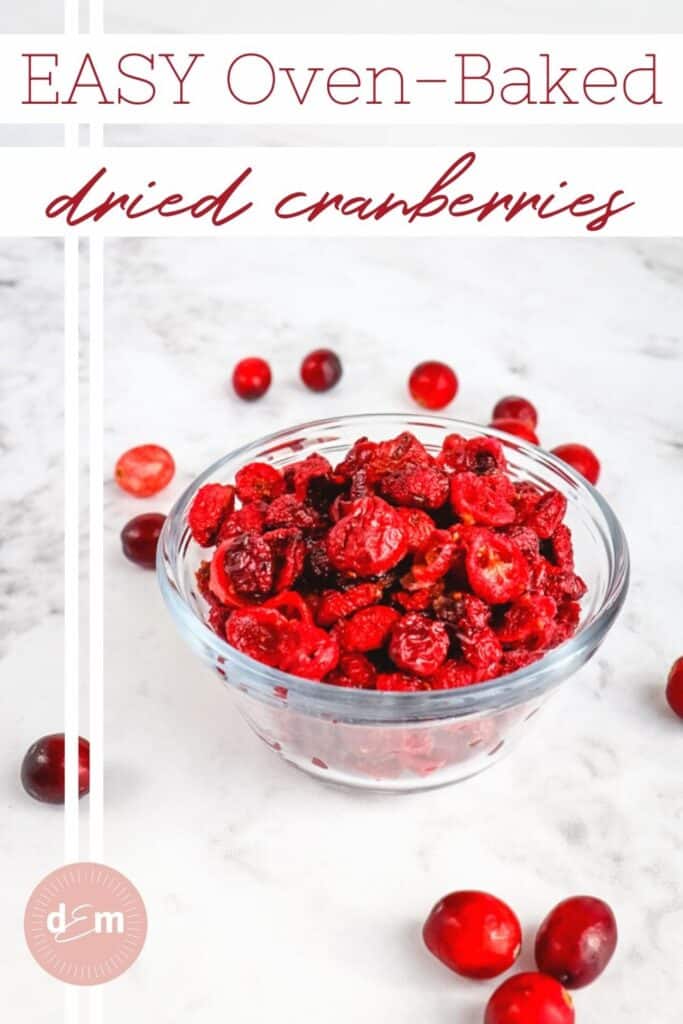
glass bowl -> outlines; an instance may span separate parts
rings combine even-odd
[[[231,452],[204,471],[177,501],[165,523],[158,547],[157,570],[162,593],[178,630],[199,656],[221,678],[237,707],[257,735],[285,760],[319,779],[343,785],[383,791],[417,791],[460,781],[494,764],[520,738],[547,697],[595,653],[611,627],[625,599],[630,572],[626,540],[616,516],[602,496],[568,466],[545,451],[499,431],[436,415],[376,414],[338,417],[294,426]],[[438,452],[446,434],[456,432],[466,437],[489,434],[503,442],[512,477],[559,490],[568,499],[567,522],[573,533],[577,570],[588,586],[577,634],[530,666],[491,681],[453,690],[410,693],[391,693],[341,688],[295,677],[266,666],[233,649],[204,623],[205,603],[196,586],[195,570],[208,553],[192,540],[187,521],[188,510],[198,489],[207,482],[232,482],[238,469],[256,459],[282,468],[316,450],[336,465],[359,436],[385,440],[408,429],[432,452]]]

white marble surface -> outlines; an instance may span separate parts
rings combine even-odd
[[[622,931],[618,955],[605,978],[576,998],[578,1024],[679,1024],[683,1007],[680,937],[683,931],[681,727],[662,701],[663,676],[681,649],[682,556],[678,530],[683,489],[683,242],[575,242],[341,243],[131,241],[107,245],[105,464],[130,445],[151,439],[172,448],[179,474],[161,499],[139,503],[106,486],[106,860],[130,875],[143,892],[150,916],[149,943],[135,968],[103,991],[105,1020],[311,1024],[374,1020],[403,1024],[479,1024],[490,987],[461,982],[422,951],[418,927],[432,903],[449,888],[490,888],[516,906],[529,935],[550,906],[571,892],[591,892],[612,902]],[[562,689],[524,745],[502,765],[458,787],[410,797],[377,797],[329,790],[288,768],[256,740],[233,712],[228,696],[185,647],[162,606],[153,578],[122,560],[117,532],[141,508],[165,510],[192,476],[214,457],[241,442],[299,419],[351,411],[409,408],[403,382],[414,361],[429,354],[449,358],[462,379],[453,414],[484,421],[498,395],[520,390],[539,404],[543,442],[582,440],[595,446],[604,463],[603,490],[623,519],[633,551],[633,583],[626,609],[598,657]],[[17,764],[31,739],[62,724],[61,665],[61,252],[53,241],[0,241],[2,505],[6,524],[0,551],[0,865],[4,879],[0,964],[4,1000],[16,1024],[56,1024],[64,1019],[60,986],[36,969],[24,950],[20,924],[27,892],[62,858],[62,815],[29,802],[17,785]],[[107,30],[383,30],[387,25],[386,3],[349,0],[343,16],[307,2],[291,6],[117,0],[107,5]],[[420,7],[423,30],[682,30],[681,9],[673,0],[653,0],[645,9],[605,0],[556,9],[535,1],[453,4],[432,0]],[[334,345],[345,360],[345,377],[339,390],[321,398],[302,392],[295,378],[299,356],[318,344]],[[252,407],[239,404],[226,387],[234,360],[254,350],[270,356],[277,379],[268,398]],[[59,31],[58,4],[36,1],[0,7],[0,31]],[[393,30],[414,31],[415,7],[391,4]],[[308,133],[274,130],[267,141],[308,141]],[[206,144],[224,136],[199,128],[191,138]],[[549,132],[528,141],[565,142],[564,133]],[[122,129],[113,141],[136,142],[140,136]],[[265,140],[263,129],[228,139]],[[150,141],[175,141],[167,128]],[[16,130],[0,142],[27,142]],[[604,138],[628,142],[618,129]],[[529,937],[521,965],[531,963]]]
[[[270,1020],[343,1024],[350,1019],[477,1023],[490,986],[462,983],[422,952],[418,926],[432,903],[449,888],[481,886],[509,899],[530,931],[552,904],[572,892],[589,891],[611,901],[622,927],[619,955],[603,980],[576,997],[579,1023],[678,1024],[683,1003],[679,941],[683,925],[681,727],[662,704],[663,677],[680,648],[681,562],[677,532],[682,489],[683,244],[679,242],[233,243],[202,240],[110,242],[106,251],[106,466],[127,446],[147,440],[167,444],[178,460],[178,476],[159,499],[140,502],[106,486],[106,860],[130,875],[144,893],[151,921],[148,945],[136,968],[104,990],[106,1018],[207,1024],[225,1016],[246,1024]],[[462,380],[452,413],[484,421],[497,396],[519,390],[539,404],[543,442],[582,440],[593,445],[604,461],[603,491],[622,516],[632,548],[635,575],[626,610],[597,658],[561,690],[521,749],[495,769],[458,787],[410,797],[373,797],[330,790],[284,766],[236,717],[228,696],[185,647],[161,603],[154,578],[122,560],[117,531],[140,509],[165,509],[195,473],[224,450],[295,420],[352,411],[410,408],[403,381],[418,356],[448,357]],[[13,878],[8,917],[18,924],[27,891],[61,856],[61,816],[24,799],[13,767],[31,738],[60,724],[60,260],[53,243],[2,243],[1,280],[17,281],[0,294],[5,335],[4,494],[17,503],[28,488],[30,502],[11,509],[3,545],[2,798],[7,817],[0,827],[1,867]],[[34,968],[11,929],[0,935],[0,960],[17,1024],[62,1020],[59,988]],[[302,392],[295,376],[299,357],[318,344],[334,345],[345,361],[344,382],[326,397]],[[269,356],[276,374],[272,392],[258,405],[239,404],[226,387],[234,360],[252,351]]]

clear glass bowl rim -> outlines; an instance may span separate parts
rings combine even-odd
[[[163,597],[176,623],[232,673],[249,678],[249,692],[257,692],[265,701],[273,702],[275,688],[285,688],[289,705],[298,705],[308,711],[350,719],[403,722],[415,719],[430,719],[471,714],[521,703],[532,695],[544,692],[569,674],[568,666],[582,664],[599,646],[622,607],[628,589],[630,566],[628,546],[620,521],[601,493],[564,462],[543,449],[543,457],[556,471],[574,482],[580,492],[592,497],[603,516],[614,555],[604,600],[592,622],[538,661],[515,672],[476,685],[449,690],[402,693],[342,688],[304,679],[264,665],[233,648],[196,615],[182,597],[174,581],[179,540],[186,525],[185,516],[194,495],[203,484],[219,477],[225,464],[244,459],[301,432],[371,421],[379,428],[382,422],[404,421],[404,428],[422,423],[458,433],[458,427],[510,443],[533,457],[539,450],[536,446],[493,428],[463,420],[428,413],[400,411],[341,415],[293,425],[250,442],[220,458],[197,476],[176,501],[166,519],[157,549],[157,576]]]

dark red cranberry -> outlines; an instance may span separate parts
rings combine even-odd
[[[519,396],[505,396],[495,405],[491,419],[504,419],[517,420],[528,423],[532,430],[536,428],[538,421],[538,416],[537,411],[533,404],[528,400]]]
[[[233,371],[232,381],[235,392],[242,400],[251,401],[259,399],[268,391],[272,378],[269,364],[264,360],[258,357],[249,357],[238,362]]]
[[[555,979],[543,974],[532,972],[527,972],[512,976],[495,991],[488,1002],[485,1013],[484,1024],[574,1024],[575,1016],[572,999],[569,994]]]
[[[492,421],[490,426],[495,429],[500,430],[518,437],[533,444],[539,445],[539,440],[532,426],[526,420],[507,418],[497,418]]]
[[[600,473],[600,463],[594,453],[588,448],[580,444],[565,444],[552,449],[552,453],[569,465],[593,485],[597,483]]]
[[[578,989],[590,984],[604,971],[615,950],[617,942],[617,925],[611,909],[605,902],[592,897],[576,896],[565,900],[556,906],[544,920],[538,932],[535,947],[535,957],[538,969],[558,980],[567,989]]]
[[[453,892],[440,900],[432,910],[423,928],[423,938],[428,949],[450,969],[463,976],[475,979],[487,979],[495,977],[510,968],[520,954],[522,938],[520,923],[511,908],[493,895],[476,891]]]
[[[324,392],[335,386],[342,377],[342,364],[336,353],[328,349],[317,349],[308,354],[302,362],[300,370],[301,379],[308,388],[317,392]]]
[[[414,368],[409,379],[409,390],[412,397],[419,405],[432,410],[440,410],[449,404],[456,396],[458,389],[458,379],[452,369],[447,365],[438,361],[428,361],[420,364]]]
[[[671,708],[677,716],[683,719],[683,657],[679,657],[674,663],[670,671],[667,682],[666,693],[667,700]]]
[[[143,568],[154,569],[156,562],[156,554],[159,537],[166,518],[165,516],[159,513],[146,513],[137,516],[130,520],[124,527],[121,533],[121,541],[124,554],[130,561]]]
[[[43,803],[63,804],[65,796],[65,737],[62,732],[45,736],[34,742],[25,754],[21,768],[21,779],[23,787],[30,796]],[[88,741],[79,737],[78,744],[78,792],[80,798],[89,792],[90,750]]]

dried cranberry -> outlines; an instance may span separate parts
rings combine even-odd
[[[323,594],[322,599],[318,607],[316,617],[319,625],[329,627],[339,620],[361,609],[377,604],[383,594],[383,587],[374,581],[353,586],[344,591],[330,591]]]
[[[445,626],[441,622],[430,619],[418,613],[409,613],[402,617],[393,628],[389,645],[389,656],[398,668],[411,674],[423,677],[429,676],[436,672],[446,659],[449,647],[449,639]]]
[[[571,998],[564,988],[555,980],[547,975],[531,972],[527,972],[512,976],[501,985],[490,998],[485,1013],[484,1024],[574,1024],[575,1015]]]
[[[529,563],[533,563],[537,561],[539,557],[540,547],[539,537],[531,528],[519,525],[513,525],[505,531],[507,536],[515,543]]]
[[[124,527],[121,533],[121,540],[123,553],[130,561],[143,568],[151,569],[155,567],[158,542],[166,517],[159,513],[145,513],[131,519]]]
[[[215,543],[222,523],[234,511],[235,487],[213,483],[205,485],[198,490],[188,514],[188,521],[192,535],[195,541],[203,547],[207,547]]]
[[[280,528],[296,528],[302,531],[310,531],[318,525],[318,516],[312,508],[298,500],[293,494],[285,494],[273,500],[269,505],[265,513],[264,524],[265,529]]]
[[[358,611],[340,624],[340,641],[342,650],[356,652],[365,652],[378,649],[384,646],[388,639],[394,626],[401,616],[396,610],[383,605],[376,605]]]
[[[428,541],[435,529],[434,522],[426,512],[415,508],[399,508],[398,511],[406,531],[406,536],[408,548],[408,552],[414,553]]]
[[[276,592],[287,590],[292,587],[302,573],[304,566],[306,547],[300,531],[294,528],[286,528],[267,532],[263,536],[263,540],[271,550],[273,561],[273,578],[272,589]]]
[[[508,470],[503,447],[500,441],[492,437],[475,437],[467,440],[465,453],[466,457],[466,469],[479,475],[487,475],[491,473],[504,472]]]
[[[551,597],[540,595],[523,595],[507,610],[497,631],[498,639],[505,645],[517,646],[521,645],[537,648],[545,646],[549,643],[554,627],[554,620],[557,609],[556,603]]]
[[[286,466],[284,471],[285,479],[288,491],[293,492],[297,500],[303,502],[308,499],[311,486],[317,481],[326,480],[331,476],[332,470],[328,460],[314,452],[305,459]]]
[[[295,645],[281,660],[280,667],[290,673],[310,680],[321,680],[336,668],[340,655],[339,643],[335,635],[315,626],[302,625],[297,632]]]
[[[421,585],[421,588],[412,591],[404,590],[396,591],[392,596],[393,601],[406,611],[427,611],[431,609],[435,601],[442,595],[444,585],[442,581],[438,581],[428,585]]]
[[[281,612],[286,618],[295,620],[307,626],[314,626],[313,612],[308,601],[295,590],[286,590],[270,598],[264,603],[263,607],[274,608]]]
[[[544,546],[543,550],[549,560],[553,565],[566,570],[573,570],[574,566],[574,556],[571,532],[563,522],[557,527],[548,541]]]
[[[568,989],[579,989],[592,983],[605,969],[613,955],[617,944],[617,925],[612,909],[603,901],[589,896],[577,896],[565,900],[555,907],[540,925],[535,944],[535,958],[539,970],[554,978]]]
[[[168,485],[175,473],[175,464],[173,458],[165,448],[150,443],[127,450],[118,460],[115,467],[115,480],[124,491],[136,497],[145,498],[156,494]]]
[[[335,386],[342,377],[342,364],[337,354],[328,349],[317,349],[308,354],[301,364],[300,373],[303,383],[310,389],[317,392],[324,392]]]
[[[423,939],[430,952],[456,973],[472,979],[491,979],[509,969],[518,957],[521,950],[522,938],[521,928],[518,918],[507,904],[489,893],[476,891],[452,892],[439,901],[431,911],[423,928]]]
[[[376,676],[376,690],[381,691],[404,692],[415,692],[429,688],[425,681],[401,672],[395,672],[393,673],[381,673]]]
[[[261,398],[269,389],[272,377],[270,367],[266,361],[258,357],[248,357],[237,363],[233,371],[232,382],[235,393],[243,400],[252,401]]]
[[[377,673],[371,661],[364,655],[360,653],[342,653],[337,668],[328,675],[325,681],[330,684],[336,685],[348,688],[363,689],[374,689]]]
[[[420,364],[414,368],[409,379],[409,390],[412,397],[419,405],[432,410],[440,410],[450,403],[456,396],[458,389],[458,380],[452,369],[447,365],[438,361],[427,361]]]
[[[506,396],[498,401],[493,410],[492,419],[507,419],[527,422],[532,429],[536,428],[538,421],[538,417],[536,409],[530,401],[522,397],[516,396]]]
[[[364,498],[355,502],[351,512],[333,526],[327,536],[327,551],[331,564],[337,569],[350,575],[363,576],[379,575],[398,564],[407,552],[407,541],[405,527],[397,511],[379,498]]]
[[[457,632],[457,636],[464,659],[475,669],[481,679],[491,678],[495,675],[503,654],[503,650],[499,639],[490,627],[477,628],[461,627]]]
[[[372,442],[367,438],[363,437],[356,441],[347,454],[342,462],[335,467],[334,475],[342,480],[348,481],[358,472],[369,464],[378,446],[376,442]]]
[[[540,538],[547,539],[551,537],[558,527],[566,513],[567,501],[563,495],[553,490],[543,494],[539,497],[532,510],[527,513],[524,522],[535,531]]]
[[[455,591],[438,598],[434,601],[433,607],[436,617],[459,630],[465,629],[475,631],[481,631],[489,625],[491,618],[491,610],[487,604],[479,598],[466,592],[459,592]]]
[[[412,508],[438,509],[446,503],[449,493],[449,482],[445,474],[435,466],[412,467],[386,475],[381,481],[380,492],[384,498],[397,505]]]
[[[676,660],[670,670],[667,681],[666,692],[666,698],[669,705],[673,712],[679,717],[683,719],[683,657]]]
[[[600,463],[592,450],[580,444],[565,444],[552,449],[552,453],[569,465],[593,485],[597,484],[600,473]]]
[[[26,792],[35,799],[41,802],[53,804],[63,804],[65,799],[65,734],[60,733],[44,736],[30,746],[23,759],[21,767],[21,782]],[[90,750],[88,740],[78,737],[78,794],[80,798],[89,792]]]
[[[236,473],[235,482],[237,495],[242,503],[261,501],[269,502],[279,497],[285,490],[285,481],[283,475],[276,467],[266,463],[255,462],[247,465]]]
[[[392,440],[381,442],[376,445],[367,463],[364,467],[367,471],[369,483],[374,483],[389,473],[398,472],[411,466],[430,465],[434,462],[426,449],[416,437],[409,432],[405,431]]]
[[[228,642],[239,651],[258,661],[271,667],[280,668],[294,653],[299,639],[298,630],[280,611],[271,608],[255,607],[247,609],[238,609],[232,612],[227,623],[226,636]]]
[[[408,590],[426,585],[430,585],[447,574],[452,567],[461,547],[457,537],[449,531],[439,530],[434,530],[428,539],[416,553],[410,572],[403,580],[403,584]]]
[[[263,502],[252,502],[236,510],[226,517],[219,529],[217,540],[218,544],[233,539],[247,532],[258,533],[262,531],[268,506]]]
[[[466,568],[469,581],[475,594],[492,605],[504,604],[513,600],[524,592],[529,575],[529,569],[523,555],[510,539],[485,529],[476,529],[470,537],[466,559]]]
[[[431,689],[436,690],[453,689],[471,685],[477,681],[475,671],[472,666],[464,662],[449,660],[438,670],[430,680]]]
[[[515,511],[511,503],[512,489],[506,477],[500,473],[495,473],[485,476],[478,476],[470,471],[451,476],[451,501],[453,508],[465,524],[474,524],[488,526],[504,526],[515,521]]]
[[[569,639],[576,633],[580,620],[581,609],[579,604],[574,601],[565,601],[559,605],[549,646],[555,647]]]
[[[490,426],[495,429],[510,434],[535,445],[540,444],[539,439],[534,429],[527,421],[509,418],[497,418],[492,421]]]

